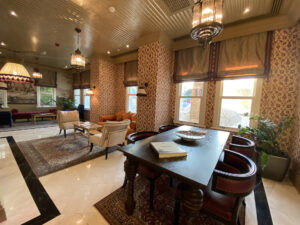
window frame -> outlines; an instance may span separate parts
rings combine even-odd
[[[250,114],[252,115],[255,114],[259,114],[262,89],[263,78],[239,78],[242,79],[254,79],[254,85],[253,96],[222,96],[223,92],[224,82],[225,80],[217,81],[216,86],[216,91],[214,109],[213,126],[212,128],[216,129],[229,130],[227,131],[237,132],[239,128],[236,128],[220,126],[221,109],[222,99],[251,99],[252,101]],[[255,125],[254,121],[250,121],[250,126],[254,126]],[[227,82],[229,80],[227,79],[226,79]]]
[[[57,102],[53,101],[53,105],[41,105],[40,99],[40,95],[41,93],[40,88],[43,86],[38,86],[36,87],[37,91],[37,107],[42,108],[47,108],[56,107],[56,103]],[[53,95],[53,99],[56,99],[56,88],[50,87],[48,88],[52,88]]]
[[[7,99],[7,90],[5,89],[0,89],[0,90],[3,94],[2,95],[2,102],[3,100],[2,108],[9,108],[7,102],[8,104]]]
[[[74,105],[75,107],[78,107],[78,105],[76,106],[75,103],[75,97],[78,96],[79,96],[79,104],[81,104],[82,100],[80,99],[82,99],[81,95],[82,95],[81,91],[82,93],[81,89],[77,88],[76,88],[74,89],[73,90],[73,95]],[[79,90],[79,95],[77,95],[75,94],[75,90]]]
[[[176,91],[175,108],[174,123],[178,124],[196,126],[201,127],[205,127],[205,114],[206,110],[207,82],[201,81],[185,81],[188,82],[198,82],[203,83],[203,95],[201,96],[182,96],[180,95],[182,90],[182,84],[186,82],[178,83],[176,85]],[[200,98],[201,100],[199,114],[199,123],[197,123],[182,121],[179,120],[179,115],[180,99],[182,98]]]
[[[129,86],[127,87],[126,88],[126,111],[129,112],[129,96],[137,96],[137,94],[130,94],[129,92],[129,88],[136,87],[138,92],[138,86]],[[137,111],[138,107],[136,107],[136,112],[131,112],[133,113],[137,113]],[[136,106],[137,106],[138,101],[136,101]]]

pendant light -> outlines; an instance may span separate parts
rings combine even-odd
[[[36,66],[34,69],[34,73],[33,71],[32,76],[34,79],[42,79],[43,76],[42,73],[40,73],[38,68]],[[38,64],[38,57],[36,57],[36,60]]]
[[[72,67],[79,68],[84,68],[85,66],[85,58],[82,54],[81,56],[81,51],[79,49],[80,39],[80,35],[81,29],[77,28],[75,28],[75,30],[77,33],[77,49],[74,54],[71,55],[71,62],[70,62]]]
[[[5,82],[24,83],[32,83],[32,79],[31,79],[30,75],[26,69],[22,64],[10,62],[8,62],[1,68],[0,73],[0,82]]]

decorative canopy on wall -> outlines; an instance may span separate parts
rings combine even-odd
[[[138,61],[133,61],[125,63],[124,81],[123,82],[126,87],[131,86],[138,86]]]

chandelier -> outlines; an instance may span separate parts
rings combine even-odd
[[[0,73],[0,82],[5,82],[24,83],[32,83],[32,79],[31,79],[30,75],[26,69],[22,64],[16,63],[8,62],[1,68]]]
[[[212,38],[219,34],[223,29],[222,19],[223,17],[223,0],[201,0],[194,4],[193,13],[193,20],[192,25],[191,36],[194,40],[198,40],[203,47],[206,43],[211,44]]]
[[[77,28],[75,28],[75,30],[77,33],[77,49],[74,54],[71,55],[71,66],[75,67],[76,68],[84,68],[85,66],[85,58],[82,54],[81,56],[81,51],[79,50],[80,36],[81,29]]]
[[[42,73],[40,73],[38,68],[34,68],[34,70],[32,74],[32,77],[35,79],[42,79],[43,76]],[[36,61],[38,64],[38,57],[36,57]]]

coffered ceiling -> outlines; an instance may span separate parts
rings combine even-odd
[[[0,41],[4,42],[7,46],[0,46],[1,57],[17,57],[33,62],[36,58],[29,52],[34,51],[39,58],[38,63],[63,68],[68,65],[70,56],[76,48],[76,34],[73,28],[77,27],[82,28],[80,48],[83,54],[88,57],[104,55],[109,51],[113,57],[136,50],[135,40],[146,34],[158,32],[163,33],[170,38],[176,40],[184,38],[189,34],[191,27],[193,0],[0,0]],[[287,15],[293,3],[299,0],[224,0],[224,17],[225,30],[229,27],[249,21],[263,19],[280,15]],[[24,52],[16,54],[9,52],[6,48]]]

